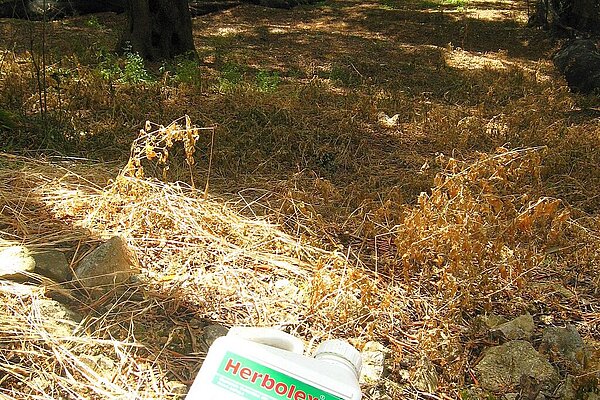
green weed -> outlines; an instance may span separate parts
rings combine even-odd
[[[161,74],[167,72],[171,74],[174,81],[176,82],[200,86],[202,82],[202,76],[197,59],[186,56],[180,56],[175,59],[173,63],[163,65],[160,69]]]
[[[151,76],[149,74],[145,68],[144,61],[140,55],[136,53],[127,53],[126,56],[125,65],[122,70],[122,74],[120,80],[121,82],[126,83],[134,84],[148,82],[152,80]]]
[[[271,92],[276,90],[280,82],[280,78],[278,72],[272,72],[264,70],[259,70],[256,76],[256,83],[260,92]]]
[[[15,118],[11,112],[1,109],[0,110],[0,131],[10,131],[14,130],[16,126],[15,119]]]
[[[239,65],[235,63],[226,63],[223,67],[221,71],[220,76],[218,79],[218,88],[219,92],[225,92],[230,91],[240,84],[243,78],[243,68]]]
[[[145,67],[143,58],[138,53],[126,53],[125,57],[119,57],[115,54],[106,52],[101,52],[98,57],[100,61],[96,70],[105,81],[133,84],[149,82],[153,80],[152,76],[148,72]]]
[[[96,16],[92,16],[92,17],[88,19],[85,23],[86,26],[90,28],[98,29],[102,29],[105,28],[103,24],[101,23],[100,22]]]

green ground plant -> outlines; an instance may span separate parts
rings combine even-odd
[[[134,85],[154,81],[154,79],[145,67],[145,63],[142,57],[136,53],[127,53],[123,56],[119,56],[115,53],[104,51],[100,51],[98,55],[99,61],[97,68],[99,75],[105,80],[111,82],[116,82]]]
[[[217,90],[222,93],[228,92],[238,87],[242,83],[244,76],[244,68],[240,65],[236,63],[232,62],[227,62],[221,69],[218,79]]]
[[[256,84],[259,91],[266,92],[270,92],[275,91],[278,87],[280,83],[280,78],[279,73],[263,70],[259,70],[256,75]]]
[[[90,28],[97,29],[99,30],[105,28],[105,27],[99,20],[96,16],[91,16],[85,23],[85,25]]]

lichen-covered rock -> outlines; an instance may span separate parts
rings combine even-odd
[[[49,251],[38,252],[32,255],[35,261],[35,271],[40,274],[52,279],[57,282],[66,282],[70,280],[72,274],[70,264],[63,252],[55,250],[47,250]]]
[[[485,314],[474,317],[471,323],[471,327],[473,331],[479,334],[486,334],[493,328],[497,327],[497,326],[507,322],[507,319],[502,316],[494,314]]]
[[[37,317],[39,315],[39,320],[33,317],[31,321],[35,321],[41,325],[49,333],[55,337],[67,338],[72,336],[74,331],[77,327],[82,318],[76,313],[64,305],[54,300],[41,298],[33,302],[32,309]]]
[[[559,399],[564,400],[575,400],[577,397],[577,391],[574,382],[573,376],[569,375],[559,384],[556,390],[556,394]]]
[[[496,326],[490,332],[493,337],[501,338],[507,341],[532,338],[531,336],[535,327],[533,319],[530,314],[525,314],[512,320]]]
[[[383,376],[385,369],[386,355],[388,351],[382,343],[371,341],[366,343],[362,350],[362,365],[360,377],[360,383],[375,384],[380,381]]]
[[[411,384],[420,391],[428,393],[435,393],[437,389],[439,378],[434,365],[426,356],[422,356],[410,377]]]
[[[215,340],[222,336],[226,336],[228,332],[228,328],[224,327],[223,325],[217,324],[213,324],[206,326],[203,330],[201,338],[204,346],[206,350],[211,347]]]
[[[533,347],[529,342],[521,340],[514,340],[499,346],[492,347],[486,350],[483,357],[474,369],[480,384],[486,390],[503,393],[514,392],[519,387],[523,381],[532,379],[539,384],[540,391],[551,392],[558,383],[559,377],[557,372],[551,364],[539,353]]]
[[[590,354],[576,328],[572,325],[568,325],[564,328],[558,327],[549,327],[544,329],[541,343],[539,348],[540,352],[549,356],[551,360],[562,365],[572,373],[578,374],[583,372],[587,365]]]
[[[126,242],[120,237],[116,236],[101,245],[83,259],[76,268],[74,272],[75,277],[78,282],[93,295],[108,291],[121,284],[127,281],[133,273],[133,269],[135,266],[133,255],[128,248]]]

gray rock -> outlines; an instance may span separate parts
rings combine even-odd
[[[52,279],[57,282],[66,282],[70,280],[72,273],[69,262],[66,257],[62,252],[55,250],[50,250],[32,254],[35,261],[35,271],[40,274]]]
[[[543,393],[541,393],[543,383],[536,378],[528,375],[522,375],[520,381],[519,385],[520,391],[520,398],[530,400],[545,400],[545,397]]]
[[[180,382],[176,381],[169,381],[166,383],[166,387],[171,395],[180,396],[184,396],[188,391],[188,386]]]
[[[577,396],[577,391],[574,383],[573,376],[568,375],[563,382],[561,382],[556,391],[556,395],[558,399],[565,400],[575,400]]]
[[[213,324],[206,326],[203,330],[202,337],[202,341],[206,348],[206,349],[210,348],[216,339],[223,336],[227,335],[229,329],[219,324]]]
[[[94,296],[112,289],[117,286],[124,283],[133,275],[134,259],[125,242],[121,237],[116,236],[101,245],[83,259],[75,269],[74,273],[76,280]]]
[[[529,342],[519,340],[515,340],[499,346],[492,347],[486,350],[481,360],[474,368],[475,372],[482,387],[487,390],[495,392],[514,392],[520,385],[524,377],[534,379],[543,391],[550,391],[557,385],[559,377],[553,366],[541,355],[537,352]]]
[[[502,316],[494,314],[486,314],[477,316],[472,320],[471,324],[471,328],[477,333],[482,334],[486,334],[489,330],[508,321]]]
[[[24,274],[33,272],[35,268],[35,261],[30,252],[25,246],[9,246],[0,249],[0,278],[7,279],[23,279]]]
[[[577,374],[583,372],[587,366],[590,355],[590,351],[586,347],[576,328],[572,325],[568,325],[564,328],[556,327],[549,327],[544,329],[541,343],[539,348],[540,352],[549,356],[550,360],[564,365],[569,372]]]
[[[377,384],[382,378],[384,373],[386,356],[388,351],[384,345],[378,342],[372,341],[366,343],[361,353],[362,357],[362,365],[360,377],[360,382],[367,384]]]
[[[531,336],[535,327],[532,316],[529,314],[525,314],[514,319],[508,322],[506,322],[497,326],[490,331],[491,335],[494,337],[503,339],[507,341],[532,338]]]
[[[52,336],[56,338],[70,338],[73,334],[74,330],[79,327],[79,323],[82,319],[81,316],[61,303],[41,296],[41,288],[37,285],[14,283],[16,282],[4,282],[2,285],[2,292],[9,293],[15,297],[24,299],[27,298],[31,299],[31,305],[29,311],[28,319],[32,330],[45,331]]]
[[[423,392],[430,393],[435,393],[437,390],[439,378],[435,367],[431,361],[424,355],[417,364],[414,372],[411,377],[411,382],[415,388]]]
[[[35,300],[32,306],[32,312],[35,313],[34,320],[35,320],[39,317],[38,321],[44,328],[47,332],[56,337],[71,337],[78,326],[81,319],[79,315],[62,304],[56,301],[49,299],[40,298]]]

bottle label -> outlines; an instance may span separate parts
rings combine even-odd
[[[246,400],[344,400],[339,397],[283,373],[231,352],[227,352],[224,357],[217,372],[212,379],[214,384]]]

